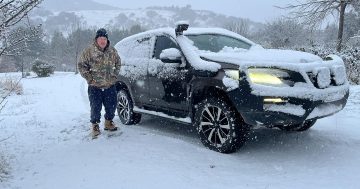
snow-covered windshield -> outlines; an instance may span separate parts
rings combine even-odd
[[[200,35],[186,35],[186,38],[187,37],[194,42],[194,46],[195,46],[200,50],[215,52],[218,52],[225,48],[223,47],[239,48],[246,49],[250,49],[251,45],[251,44],[245,42],[239,39],[223,35],[213,34],[202,34]]]

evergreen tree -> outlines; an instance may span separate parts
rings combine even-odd
[[[70,60],[69,53],[70,55],[70,49],[69,49],[67,44],[67,40],[63,35],[63,34],[58,31],[56,31],[53,35],[51,39],[50,46],[50,52],[49,54],[51,58],[51,63],[56,66],[56,70],[60,70],[64,71],[63,69],[64,65],[65,65],[69,64]]]
[[[76,75],[78,73],[77,66],[77,62],[79,57],[81,53],[88,45],[92,43],[94,39],[94,35],[95,31],[93,30],[87,29],[83,30],[79,28],[78,29],[69,34],[69,35],[67,39],[68,48],[70,56],[70,62],[68,62],[68,66],[73,70],[75,70]]]

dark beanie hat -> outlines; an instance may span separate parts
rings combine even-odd
[[[108,38],[108,34],[106,30],[103,28],[99,28],[101,29],[97,30],[95,38],[96,39],[99,37],[104,37]]]

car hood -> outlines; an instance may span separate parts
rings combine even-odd
[[[242,50],[238,49],[236,50],[230,49],[232,50],[223,50],[217,53],[207,52],[200,52],[199,55],[204,59],[217,62],[230,63],[239,65],[256,63],[257,64],[261,63],[268,64],[273,64],[271,65],[282,63],[306,63],[321,62],[322,60],[320,57],[312,54],[298,51],[288,50],[268,49],[264,49],[260,48],[258,49]]]

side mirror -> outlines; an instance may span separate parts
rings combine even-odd
[[[168,48],[170,49],[165,49],[161,52],[160,56],[160,60],[165,63],[177,63],[181,64],[182,63],[181,58],[182,60],[182,55],[180,51],[181,50],[179,50],[175,48]]]

